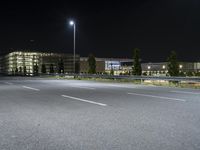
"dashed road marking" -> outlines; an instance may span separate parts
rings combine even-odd
[[[184,99],[173,98],[169,97],[165,97],[152,95],[143,94],[133,93],[128,93],[126,94],[139,96],[148,97],[162,99],[170,100],[179,101],[186,102],[186,100]]]
[[[107,106],[107,104],[97,102],[89,100],[79,98],[66,95],[60,95],[63,97],[75,100],[89,103],[98,105],[103,106]]]
[[[80,87],[76,86],[69,86],[73,88],[88,89],[91,90],[95,90],[95,88],[90,87],[78,86]]]
[[[195,92],[191,92],[183,91],[169,91],[173,93],[188,94],[191,94],[200,95],[200,91],[199,93]]]
[[[23,88],[32,90],[36,91],[40,91],[40,89],[38,89],[26,86],[22,86]]]

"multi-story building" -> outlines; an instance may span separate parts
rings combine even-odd
[[[49,53],[39,52],[32,52],[26,51],[28,52],[20,51],[14,51],[16,52],[12,52],[0,58],[1,63],[0,70],[2,73],[11,75],[14,74],[20,74],[33,75],[34,71],[34,67],[37,66],[38,70],[38,73],[41,73],[42,65],[45,65],[46,71],[48,73],[50,73],[50,70],[53,70],[54,73],[58,72],[59,67],[59,63],[62,63],[63,65],[63,69],[60,71],[63,73],[74,73],[73,56],[72,54]],[[76,67],[75,71],[78,72],[79,70],[79,65],[80,59],[79,55],[76,55]]]

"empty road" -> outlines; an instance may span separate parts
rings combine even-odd
[[[125,83],[109,83],[90,81],[68,80],[59,80],[35,78],[11,78],[0,77],[0,150],[200,150],[200,90],[150,86]]]

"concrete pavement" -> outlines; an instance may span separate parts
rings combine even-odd
[[[106,83],[90,81],[38,79],[32,78],[0,78],[0,150],[58,150],[119,150],[173,150],[200,150],[200,90],[161,87],[129,84],[125,83]]]

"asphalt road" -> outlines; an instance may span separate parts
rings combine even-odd
[[[0,150],[200,150],[200,90],[173,88],[139,85],[120,83],[106,83],[90,81],[37,79],[33,78],[0,78]]]

